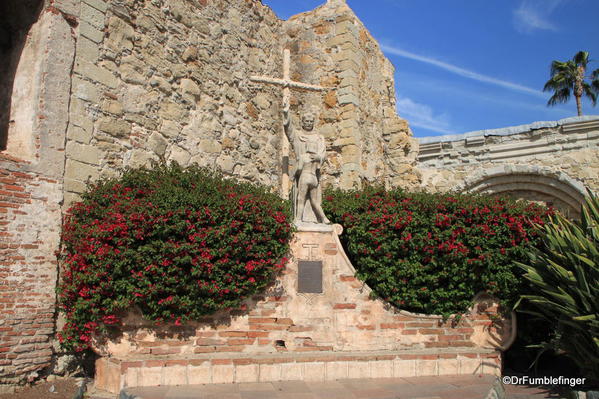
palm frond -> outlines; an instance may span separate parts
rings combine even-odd
[[[573,57],[573,61],[574,61],[576,65],[583,66],[585,69],[587,65],[589,60],[589,53],[586,51],[580,51]]]
[[[564,62],[556,60],[552,61],[550,65],[550,78],[543,87],[543,91],[550,91],[554,93],[547,103],[548,107],[560,103],[564,103],[568,102],[572,94],[577,97],[577,104],[579,104],[580,83],[582,79],[582,91],[585,96],[589,98],[595,107],[599,93],[599,69],[595,69],[590,76],[591,82],[585,81],[585,72],[589,61],[589,53],[586,51],[578,51],[572,59]],[[579,114],[582,112],[579,107]]]
[[[574,85],[574,79],[569,79],[566,75],[558,74],[553,76],[546,82],[544,86],[543,91],[555,91],[565,89],[573,89]]]
[[[551,62],[550,71],[550,75],[555,76],[553,75],[562,74],[568,74],[576,70],[576,65],[571,61],[563,62],[555,60]]]
[[[584,95],[591,100],[593,106],[595,106],[597,102],[597,95],[596,91],[591,84],[587,83],[588,82],[583,82],[582,84]]]
[[[571,94],[571,90],[568,88],[564,88],[556,91],[553,96],[549,99],[547,104],[551,106],[552,106],[559,103],[567,103],[569,99]]]
[[[591,83],[592,89],[597,93],[599,93],[599,69],[597,69],[593,71],[591,75],[592,82]]]

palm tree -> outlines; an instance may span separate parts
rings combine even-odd
[[[565,62],[553,60],[551,64],[551,77],[544,85],[543,91],[554,91],[554,93],[548,101],[547,105],[552,106],[558,103],[566,103],[569,99],[572,92],[575,96],[578,114],[578,116],[582,116],[582,105],[581,100],[583,95],[586,95],[591,101],[594,107],[597,101],[597,95],[599,92],[599,68],[590,75],[591,83],[587,82],[586,70],[589,59],[589,53],[585,51],[579,51],[572,59]]]

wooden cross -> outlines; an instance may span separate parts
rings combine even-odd
[[[314,91],[324,91],[330,88],[298,82],[290,79],[290,53],[289,49],[284,49],[283,56],[283,79],[260,76],[251,76],[249,80],[256,82],[270,84],[283,87],[283,108],[289,105],[290,99],[290,89],[294,89]],[[285,134],[283,132],[282,146],[281,150],[282,156],[282,169],[281,194],[284,199],[288,199],[289,193],[290,183],[288,166],[289,164],[289,144]]]

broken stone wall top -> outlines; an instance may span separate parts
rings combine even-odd
[[[565,215],[575,218],[580,217],[580,209],[588,189],[599,191],[599,116],[584,116],[568,118],[557,121],[536,122],[532,124],[454,135],[434,137],[420,139],[419,167],[422,174],[422,188],[431,191],[468,191],[494,195],[507,195],[513,198],[539,202],[555,207]]]
[[[248,76],[278,66],[280,49],[277,41],[280,23],[270,9],[254,1],[145,1],[107,2],[87,0],[81,3],[79,31],[68,136],[65,188],[70,201],[85,189],[85,179],[114,175],[120,167],[146,165],[152,160],[174,160],[183,165],[192,163],[221,169],[226,173],[273,186],[278,183],[278,176],[271,171],[278,170],[278,119],[270,99],[248,85]]]
[[[122,166],[140,166],[159,159],[174,160],[185,166],[191,163],[217,168],[240,178],[276,187],[280,184],[281,167],[280,154],[282,135],[280,90],[255,84],[248,79],[253,75],[279,76],[282,71],[282,48],[291,48],[292,77],[306,82],[334,87],[327,95],[293,95],[294,102],[320,110],[317,126],[327,139],[328,161],[324,169],[326,183],[348,188],[384,176],[389,183],[415,182],[412,166],[415,159],[407,123],[396,116],[393,89],[393,69],[376,42],[345,4],[332,2],[286,21],[279,20],[269,8],[256,1],[244,0],[209,0],[198,1],[168,0],[120,1],[83,0],[78,11],[77,42],[66,156],[65,188],[68,204],[84,190],[86,179],[114,175]],[[408,172],[398,179],[397,172]]]
[[[329,151],[327,163],[324,168],[324,183],[344,188],[360,187],[363,182],[380,182],[383,175],[386,185],[412,185],[419,181],[414,166],[417,149],[406,121],[396,115],[393,67],[369,32],[344,1],[330,1],[314,10],[296,15],[284,23],[285,36],[283,46],[292,50],[292,77],[306,82],[337,88],[322,98],[317,94],[306,94],[298,97],[303,109],[312,107],[320,110],[319,130],[326,138]]]

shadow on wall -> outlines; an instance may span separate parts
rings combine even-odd
[[[5,150],[7,146],[8,132],[11,122],[10,118],[11,112],[11,100],[15,78],[19,61],[27,40],[27,35],[34,22],[38,20],[43,4],[43,0],[1,0],[0,5],[0,123],[0,150]]]

